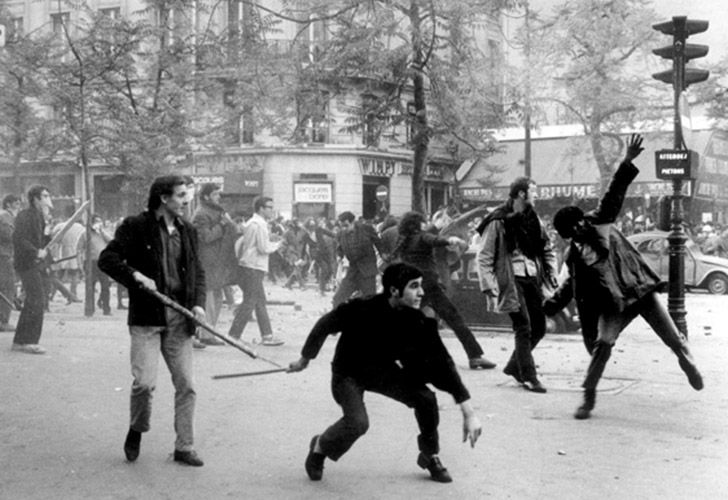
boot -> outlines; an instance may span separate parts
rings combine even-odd
[[[590,418],[590,412],[595,408],[596,390],[594,389],[584,389],[584,399],[582,405],[578,407],[574,415],[574,419],[579,419],[581,420]]]
[[[686,375],[691,386],[696,390],[702,390],[704,386],[702,376],[697,368],[687,345],[684,344],[674,351],[678,357],[680,367]]]

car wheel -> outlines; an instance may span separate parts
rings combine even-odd
[[[728,278],[724,275],[718,274],[714,274],[709,277],[707,283],[707,288],[711,294],[721,295],[728,293]]]

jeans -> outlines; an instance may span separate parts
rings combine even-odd
[[[424,299],[422,305],[429,305],[446,324],[452,328],[456,336],[466,352],[469,359],[482,357],[483,351],[472,332],[467,326],[459,312],[444,292],[443,288],[437,281],[423,280]]]
[[[133,379],[130,401],[130,428],[139,432],[147,432],[150,428],[150,419],[153,393],[156,385],[159,355],[160,350],[172,377],[172,381],[175,388],[175,408],[174,426],[176,434],[175,449],[181,451],[189,451],[193,449],[193,420],[196,397],[192,373],[192,341],[188,331],[185,317],[167,307],[166,312],[167,326],[130,326],[131,342],[131,368]]]
[[[437,428],[439,424],[439,411],[435,394],[424,385],[420,385],[407,381],[400,370],[382,373],[377,382],[365,384],[353,378],[333,373],[331,385],[333,397],[343,410],[343,417],[326,429],[321,435],[319,443],[322,450],[327,457],[335,461],[348,451],[357,439],[367,432],[370,425],[363,399],[364,391],[375,392],[400,402],[413,409],[420,431],[418,438],[418,448],[426,455],[436,454],[439,450],[439,437]]]
[[[516,277],[516,287],[519,295],[520,309],[516,312],[508,313],[511,318],[515,335],[515,348],[505,370],[513,371],[515,364],[522,379],[526,381],[533,381],[537,378],[533,356],[531,352],[545,335],[545,316],[542,305],[543,301],[543,294],[536,278],[528,278]]]
[[[18,272],[20,276],[25,293],[25,297],[22,310],[17,323],[13,343],[25,345],[34,344],[38,344],[42,331],[44,311],[46,303],[46,290],[44,284],[44,271],[37,267]]]
[[[245,267],[241,267],[239,275],[239,285],[243,293],[243,302],[237,309],[228,335],[236,339],[240,339],[247,323],[251,317],[254,309],[260,332],[263,338],[272,336],[273,332],[267,310],[266,301],[266,293],[263,285],[264,271]]]

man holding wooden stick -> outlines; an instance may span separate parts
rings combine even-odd
[[[131,360],[133,380],[131,392],[131,411],[130,426],[124,445],[124,451],[128,461],[133,462],[139,456],[141,435],[150,429],[152,395],[156,384],[158,360],[160,351],[170,371],[175,389],[175,423],[176,436],[174,461],[193,466],[203,465],[193,446],[193,420],[196,396],[192,373],[192,340],[195,330],[195,320],[203,322],[205,318],[205,285],[204,272],[199,260],[197,232],[183,216],[188,202],[184,178],[172,175],[156,178],[150,189],[147,210],[139,215],[125,219],[117,230],[114,238],[102,252],[99,258],[99,268],[129,290],[129,306],[128,321],[131,337]],[[180,312],[151,297],[150,293],[159,291],[193,312],[195,319],[189,318]]]

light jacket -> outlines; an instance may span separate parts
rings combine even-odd
[[[243,235],[236,243],[236,254],[238,257],[238,264],[243,267],[260,270],[266,272],[268,271],[269,254],[277,250],[279,245],[270,241],[270,237],[267,223],[263,217],[256,213],[250,219],[244,230]]]
[[[477,267],[480,289],[484,292],[492,290],[496,291],[498,298],[497,308],[499,312],[507,313],[518,311],[521,307],[515,280],[512,257],[507,249],[504,223],[502,219],[495,219],[486,225],[483,236],[480,240],[477,256]],[[557,275],[556,268],[556,257],[545,230],[541,223],[542,240],[545,241],[543,257],[534,259],[537,267],[537,278],[541,286],[548,286],[549,282],[548,277]]]

